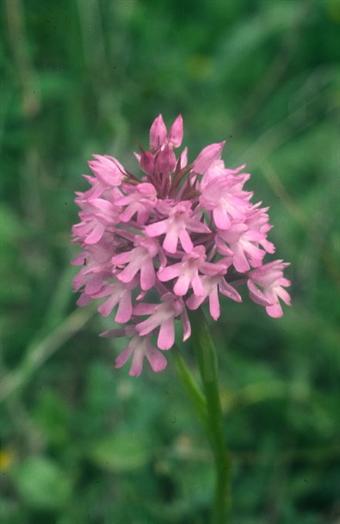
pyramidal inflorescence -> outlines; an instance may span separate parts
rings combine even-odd
[[[183,121],[181,115],[177,117],[168,131],[160,114],[151,125],[149,149],[135,154],[139,175],[128,172],[118,160],[110,156],[95,155],[89,163],[92,175],[84,175],[91,187],[86,191],[76,194],[76,203],[79,207],[80,222],[73,226],[73,240],[82,246],[82,252],[73,262],[82,267],[74,280],[74,289],[81,292],[78,305],[83,306],[94,300],[99,302],[98,311],[103,316],[114,314],[115,322],[123,326],[104,332],[105,336],[129,336],[128,345],[116,359],[116,366],[120,367],[131,358],[130,375],[140,375],[145,356],[154,372],[162,371],[168,364],[163,351],[173,348],[175,341],[175,321],[181,322],[183,340],[187,340],[192,332],[187,310],[195,310],[207,302],[211,317],[216,321],[220,316],[220,294],[236,302],[242,302],[240,291],[246,287],[251,300],[264,307],[270,317],[279,317],[283,314],[280,300],[290,305],[290,297],[286,289],[291,284],[282,273],[287,264],[280,260],[264,263],[265,254],[273,254],[276,248],[267,238],[270,229],[268,209],[252,201],[253,194],[243,188],[251,175],[244,172],[244,165],[232,169],[225,166],[221,158],[224,142],[212,144],[204,148],[193,162],[189,163],[187,147],[177,157],[175,152],[183,142]]]

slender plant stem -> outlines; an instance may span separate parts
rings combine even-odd
[[[230,458],[225,443],[223,427],[223,417],[219,393],[217,370],[217,360],[215,347],[208,328],[203,312],[198,310],[191,315],[192,327],[192,336],[194,347],[196,353],[207,405],[207,413],[209,428],[208,436],[211,444],[214,457],[216,473],[215,500],[212,515],[212,524],[226,524],[229,520],[231,502],[230,491],[230,469],[231,471]]]
[[[196,411],[197,415],[205,430],[209,430],[208,418],[207,405],[206,400],[204,395],[197,384],[188,366],[182,356],[177,346],[171,352],[174,358],[175,363],[177,371],[186,390],[188,394],[192,401],[194,407]]]

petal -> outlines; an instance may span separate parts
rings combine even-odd
[[[165,233],[167,229],[167,220],[163,220],[149,225],[145,227],[145,231],[148,236],[151,237],[156,237],[161,235]]]
[[[114,256],[113,256],[111,260],[113,264],[118,265],[120,265],[128,263],[132,257],[132,255],[131,251],[127,251]]]
[[[155,270],[153,264],[153,262],[151,258],[149,258],[145,260],[145,261],[141,266],[140,272],[141,272],[140,280],[141,282],[141,286],[142,290],[146,291],[150,289],[154,286],[155,280]]]
[[[131,291],[126,291],[122,296],[119,302],[119,305],[115,320],[118,323],[124,323],[128,322],[131,318],[132,314],[132,312]]]
[[[119,300],[119,294],[115,294],[111,296],[105,302],[98,307],[98,312],[104,317],[108,317],[111,313],[113,308],[115,307]]]
[[[175,154],[172,149],[167,145],[156,155],[155,168],[157,173],[164,175],[169,173],[173,171],[176,165],[176,158]]]
[[[165,142],[167,138],[167,129],[164,122],[162,115],[161,114],[156,117],[151,126],[150,131],[150,149],[155,150],[160,148]]]
[[[260,243],[267,252],[271,254],[275,253],[275,251],[276,249],[274,244],[266,239],[264,239],[260,241]]]
[[[139,260],[137,259],[136,259],[132,261],[118,274],[117,273],[117,278],[122,282],[127,283],[131,282],[140,269],[141,265]]]
[[[133,203],[126,207],[126,209],[121,213],[120,213],[119,217],[122,222],[129,222],[138,209],[138,205],[137,207],[136,203]]]
[[[182,265],[181,263],[177,263],[158,270],[158,277],[161,282],[166,282],[175,278],[179,275],[181,271]]]
[[[209,309],[211,317],[216,321],[220,316],[220,306],[217,286],[214,286],[210,294],[209,295]]]
[[[277,296],[279,297],[284,301],[286,305],[290,305],[291,303],[291,298],[289,294],[286,290],[281,287],[280,287],[276,289]]]
[[[221,207],[217,207],[213,209],[213,218],[216,226],[220,229],[224,230],[228,229],[231,225],[231,222],[227,212]]]
[[[183,138],[183,119],[181,114],[180,113],[174,121],[170,129],[169,136],[169,140],[173,145],[176,148],[180,146],[182,142]]]
[[[279,318],[283,315],[283,311],[281,306],[278,302],[277,304],[271,305],[266,307],[266,311],[268,315],[274,318]]]
[[[146,355],[151,367],[154,372],[160,372],[164,370],[166,368],[167,364],[167,360],[163,353],[159,351],[150,345],[147,350]]]
[[[187,166],[188,160],[188,149],[189,148],[185,147],[180,156],[180,168],[182,169]]]
[[[152,315],[152,316],[141,322],[136,325],[136,329],[139,335],[142,336],[148,335],[150,333],[159,326],[159,321],[156,317],[156,315]]]
[[[184,273],[178,279],[174,287],[174,293],[178,296],[184,296],[188,291],[191,280],[189,276],[188,275]]]
[[[143,364],[145,353],[142,347],[137,347],[134,351],[131,368],[130,367],[129,374],[131,376],[140,376],[141,373],[143,369]]]
[[[150,213],[150,211],[149,210],[144,208],[145,209],[139,209],[137,213],[137,224],[140,225],[144,225],[147,220],[148,220]]]
[[[163,244],[163,248],[169,252],[170,253],[175,253],[177,248],[178,240],[178,234],[176,230],[174,229],[170,229],[166,234]]]
[[[93,277],[86,283],[85,287],[85,291],[88,295],[92,295],[97,294],[101,290],[103,283],[102,279],[98,276],[97,277]]]
[[[141,303],[135,306],[133,311],[135,315],[141,316],[145,315],[149,315],[153,314],[156,308],[157,308],[157,304]]]
[[[175,340],[175,331],[174,320],[175,319],[171,318],[166,320],[161,324],[159,333],[157,341],[157,344],[160,349],[166,350],[170,349],[173,345]]]
[[[97,243],[101,239],[103,235],[105,230],[105,226],[101,223],[97,222],[89,235],[86,236],[85,240],[85,244],[92,245]]]
[[[85,253],[81,253],[75,258],[71,261],[71,265],[75,265],[76,266],[80,265],[81,266],[85,264],[86,262],[86,257]]]
[[[200,296],[204,295],[205,293],[201,279],[199,275],[197,274],[193,276],[192,283],[192,287],[195,295]]]
[[[182,321],[183,325],[183,341],[185,341],[189,339],[191,335],[191,326],[187,311],[186,311],[185,307],[181,316]]]
[[[219,283],[219,291],[225,296],[237,302],[242,302],[242,299],[240,295],[236,290],[234,287],[233,287],[228,283],[227,283],[225,279],[221,279]]]
[[[258,304],[266,307],[271,305],[271,303],[262,291],[258,289],[258,287],[251,281],[253,280],[248,279],[247,284],[247,286],[249,291],[250,297],[254,302]]]
[[[283,277],[284,278],[280,278],[279,283],[282,286],[287,287],[291,285],[291,281]]]
[[[130,357],[133,351],[133,348],[130,343],[116,358],[115,361],[115,367],[117,368],[121,368],[127,361]]]
[[[89,204],[90,204],[98,210],[105,214],[112,214],[114,209],[112,203],[102,198],[93,198],[89,200]]]
[[[236,249],[234,255],[233,260],[233,264],[236,270],[241,273],[248,271],[249,271],[250,267],[250,266],[243,250],[241,249]]]
[[[198,309],[203,302],[205,300],[206,296],[201,296],[191,295],[187,301],[186,302],[187,307],[191,310],[195,310]]]
[[[195,219],[191,220],[190,221],[189,226],[190,231],[200,233],[210,233],[211,231],[207,225],[203,222],[201,222]]]
[[[140,167],[146,174],[152,174],[154,169],[154,157],[152,153],[148,151],[144,152],[141,153],[139,161]]]
[[[204,174],[213,162],[221,157],[221,155],[225,142],[225,141],[219,143],[215,143],[207,146],[203,149],[193,163],[193,171],[199,174]]]
[[[193,248],[193,244],[191,240],[190,236],[186,230],[184,229],[180,231],[179,236],[180,241],[183,248],[186,253],[190,253],[191,252]]]
[[[112,186],[118,186],[120,185],[125,172],[124,167],[120,164],[118,160],[113,157],[100,155],[93,155],[94,160],[89,161],[89,166],[95,175],[105,184]]]

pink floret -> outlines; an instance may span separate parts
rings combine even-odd
[[[283,269],[289,265],[281,260],[277,260],[266,264],[248,273],[248,281],[247,283],[250,295],[253,301],[265,307],[266,311],[269,316],[276,318],[283,316],[283,311],[280,302],[280,298],[287,306],[291,303],[289,294],[285,288],[290,286],[291,282],[283,276]]]

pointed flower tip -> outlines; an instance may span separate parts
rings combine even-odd
[[[179,114],[174,121],[170,129],[169,136],[169,142],[176,148],[180,146],[182,142],[183,138],[183,119],[181,114]]]
[[[179,113],[176,118],[175,118],[173,122],[172,127],[174,126],[181,127],[183,130],[183,117],[181,113]]]
[[[215,161],[220,159],[225,144],[225,140],[221,142],[214,143],[207,146],[199,153],[198,157],[194,160],[193,165],[193,170],[199,174],[205,174],[205,173]]]
[[[165,124],[163,118],[162,114],[159,114],[154,120],[151,126],[150,131],[150,149],[155,150],[159,149],[166,141],[167,137],[167,129]]]

